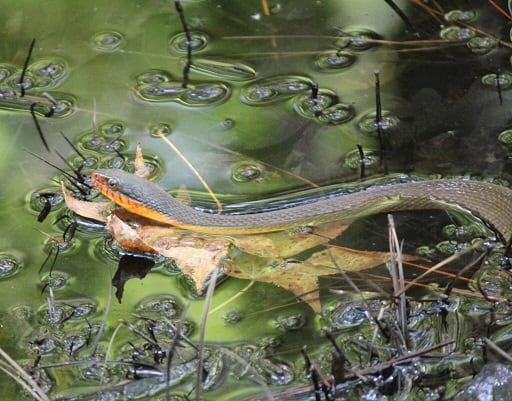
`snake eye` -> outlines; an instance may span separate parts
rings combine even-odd
[[[117,189],[119,184],[119,183],[118,179],[114,178],[109,178],[107,182],[107,185],[112,189]]]

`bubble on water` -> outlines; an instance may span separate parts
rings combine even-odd
[[[231,168],[231,173],[232,179],[236,182],[248,182],[260,179],[264,175],[265,169],[264,165],[256,161],[242,161],[234,164]]]
[[[164,70],[154,69],[147,71],[136,76],[136,85],[154,85],[166,82],[172,81],[173,79],[172,75],[168,72]]]
[[[101,147],[100,151],[102,154],[109,153],[114,153],[117,155],[127,148],[127,145],[125,141],[121,139],[113,139],[115,140],[110,140],[105,142],[103,146]]]
[[[51,353],[58,354],[62,352],[62,345],[60,341],[56,336],[52,337],[50,333],[44,333],[43,336],[39,335],[38,338],[33,340],[34,341],[29,341],[30,347],[31,352],[36,353],[47,354]]]
[[[269,79],[269,83],[282,95],[293,95],[309,90],[313,87],[313,82],[309,78],[301,77],[294,77],[292,76],[288,77],[278,77],[274,79]]]
[[[118,137],[123,134],[124,134],[126,128],[126,124],[124,122],[117,120],[110,120],[112,121],[108,121],[101,123],[101,124],[98,128],[98,132],[104,136],[107,137]]]
[[[151,270],[153,271],[157,271],[162,274],[167,275],[174,276],[180,272],[181,270],[178,265],[174,262],[174,260],[166,258],[164,258],[156,262],[155,267]]]
[[[99,164],[99,168],[103,168],[110,169],[114,168],[117,169],[122,169],[132,173],[135,171],[135,153],[124,153],[122,157],[117,155],[115,156],[102,159]],[[154,178],[160,176],[162,171],[162,167],[160,161],[156,157],[152,156],[145,150],[143,158],[144,165],[149,173],[150,177]]]
[[[77,298],[75,299],[63,299],[55,302],[50,306],[46,303],[41,306],[37,312],[39,323],[53,325],[75,320],[82,320],[90,317],[97,312],[97,304],[94,300],[87,298]]]
[[[34,87],[40,89],[49,89],[53,87],[53,82],[51,79],[47,78],[37,78],[34,83]]]
[[[183,93],[179,98],[182,104],[193,107],[209,106],[216,105],[225,101],[230,97],[231,91],[225,84],[217,83],[213,83],[207,84],[196,85],[195,87],[191,86],[187,88],[188,90]]]
[[[352,26],[348,26],[340,29],[338,34],[339,38],[335,40],[335,46],[340,49],[348,47],[353,50],[361,51],[366,50],[374,46],[374,40],[381,38],[376,32],[370,29],[363,27]]]
[[[257,106],[262,106],[278,102],[285,101],[296,95],[306,91],[310,91],[313,86],[313,81],[308,78],[300,76],[276,76],[278,77],[265,78],[257,81],[243,88],[242,88],[240,97],[242,102],[248,105]]]
[[[35,191],[30,194],[29,203],[30,209],[37,212],[41,212],[45,207],[46,209],[48,202],[51,206],[51,210],[55,210],[64,203],[64,197],[60,188],[56,187],[45,187],[47,188],[42,188]]]
[[[241,101],[246,104],[253,105],[263,105],[271,103],[279,100],[278,97],[279,94],[278,91],[272,88],[263,86],[255,85],[251,85],[251,86],[242,90],[241,97]]]
[[[457,241],[449,240],[445,241],[443,241],[436,244],[436,247],[437,251],[444,255],[451,255],[455,253],[459,250],[458,243]]]
[[[319,117],[324,110],[335,103],[336,103],[337,99],[335,94],[324,92],[320,93],[314,98],[310,94],[306,94],[298,96],[294,99],[293,104],[294,110],[301,116],[307,118],[315,118]]]
[[[68,73],[66,64],[63,60],[57,59],[42,59],[33,63],[29,66],[28,71],[37,79],[37,87],[42,88],[41,82],[48,82],[44,87],[55,87],[66,77]]]
[[[118,243],[111,237],[97,240],[94,244],[94,254],[98,259],[107,263],[118,263],[122,252],[125,252]]]
[[[442,229],[443,236],[446,238],[455,238],[457,235],[458,226],[454,224],[448,224],[450,225],[445,225]]]
[[[430,246],[424,245],[416,248],[415,254],[427,258],[434,258],[437,254],[437,250]]]
[[[144,100],[152,102],[174,102],[179,101],[180,97],[185,94],[189,90],[186,88],[184,88],[180,82],[163,82],[158,84],[152,85],[144,85],[136,87],[136,93]]]
[[[190,46],[193,52],[196,52],[203,49],[207,46],[208,42],[208,37],[206,34],[199,32],[190,32],[191,41],[189,42],[185,33],[180,33],[169,40],[169,45],[171,50],[177,53],[187,53],[188,49],[188,46]]]
[[[101,31],[93,35],[91,39],[91,45],[93,49],[104,52],[111,52],[119,49],[123,42],[124,36],[120,33],[116,31]]]
[[[69,274],[62,272],[53,270],[51,273],[46,275],[41,278],[41,282],[45,288],[49,287],[54,290],[63,289],[66,285],[70,278]]]
[[[369,149],[364,149],[364,158],[361,159],[360,152],[356,148],[356,150],[349,152],[345,155],[344,165],[349,168],[353,170],[359,170],[364,163],[365,169],[378,167],[381,163],[381,159],[377,151]]]
[[[137,313],[142,315],[145,317],[155,317],[172,319],[179,318],[182,310],[182,307],[178,299],[172,295],[168,294],[158,294],[160,295],[155,295],[142,299],[135,307]]]
[[[53,118],[64,118],[72,115],[75,110],[75,105],[76,101],[75,98],[67,94],[59,93],[52,92],[52,95],[57,104],[53,104],[53,114],[50,116]]]
[[[326,72],[338,72],[349,67],[356,61],[356,57],[353,53],[346,51],[337,51],[334,50],[322,53],[316,56],[314,61],[314,65],[319,71]]]
[[[80,298],[76,299],[66,300],[66,304],[72,306],[74,310],[73,319],[77,319],[86,318],[91,316],[96,313],[97,308],[97,304],[94,300],[87,298]]]
[[[0,64],[0,83],[1,83],[17,71],[15,67],[8,64]]]
[[[107,169],[124,169],[126,166],[126,160],[122,157],[116,155],[110,158],[103,160],[100,165],[100,168]]]
[[[151,136],[156,138],[160,138],[160,135],[169,136],[173,131],[172,125],[169,123],[160,122],[158,123],[152,124],[149,128],[149,132]]]
[[[80,147],[86,150],[98,152],[102,154],[109,153],[118,153],[122,151],[127,148],[127,143],[123,140],[118,138],[110,139],[103,136],[95,132],[91,132],[91,133],[84,135],[80,138],[78,143]]]
[[[16,72],[8,77],[5,82],[8,87],[14,90],[18,90],[20,88],[20,84],[21,72]],[[23,86],[25,90],[29,90],[34,88],[35,86],[35,81],[34,77],[32,77],[30,73],[27,72],[23,78]]]
[[[243,320],[244,318],[244,314],[238,311],[228,311],[223,317],[224,320],[226,324],[231,325],[236,324]]]
[[[476,36],[476,32],[468,28],[464,28],[456,26],[451,26],[445,28],[441,30],[440,35],[441,39],[456,41],[466,41]]]
[[[97,132],[92,131],[81,136],[78,141],[78,145],[82,148],[86,150],[94,151],[98,151],[102,148],[101,147],[105,141],[103,137],[96,133]]]
[[[476,11],[470,10],[465,11],[456,9],[457,10],[452,10],[446,13],[444,17],[446,21],[453,22],[466,22],[464,23],[472,22],[478,19],[478,14]]]
[[[225,118],[222,122],[222,127],[227,130],[231,129],[236,126],[236,122],[234,119],[230,118]]]
[[[21,267],[21,261],[13,255],[6,253],[0,253],[0,280],[8,278],[13,276],[18,273]]]
[[[16,305],[9,309],[9,313],[14,319],[22,321],[24,320],[28,320],[31,316],[33,312],[32,308],[30,306],[24,305]]]
[[[498,42],[494,38],[488,37],[481,37],[477,36],[472,38],[467,42],[467,46],[473,53],[478,54],[483,54],[487,53],[496,47]]]
[[[72,316],[73,312],[72,308],[66,305],[59,303],[60,304],[55,304],[50,307],[46,304],[41,307],[37,313],[38,317],[39,323],[43,325],[54,325],[59,324],[67,320]]]
[[[507,129],[503,131],[498,135],[498,140],[502,143],[506,145],[512,145],[512,129]]]
[[[75,354],[85,347],[89,345],[90,340],[90,336],[88,335],[71,335],[64,338],[63,341],[64,344],[70,355],[71,354]]]
[[[481,79],[482,84],[494,87],[498,87],[498,86],[502,89],[508,89],[512,84],[512,74],[507,72],[503,73],[495,74],[497,73],[488,74],[484,75]]]
[[[349,303],[345,302],[338,302],[337,304],[325,310],[324,317],[329,327],[333,330],[348,328],[364,323],[368,318],[367,308],[363,305],[352,302]]]
[[[293,331],[299,330],[301,328],[306,324],[307,320],[305,314],[301,313],[294,313],[296,314],[282,315],[276,317],[276,326],[282,328],[286,330]]]
[[[48,254],[58,251],[60,254],[67,253],[72,251],[80,246],[80,240],[75,237],[71,240],[65,241],[58,241],[58,242],[51,238],[45,239],[43,246],[44,251]]]
[[[321,122],[327,124],[337,125],[345,123],[351,120],[355,117],[355,112],[354,108],[350,105],[339,103],[324,109],[318,119]]]
[[[289,384],[294,380],[295,376],[293,368],[285,362],[272,357],[265,357],[257,360],[254,364],[254,368],[260,375],[267,384],[272,385],[276,385],[280,386],[284,385]]]
[[[386,130],[394,128],[398,126],[400,122],[399,118],[391,112],[383,109],[381,113],[382,117],[378,123],[376,120],[376,112],[374,111],[368,112],[361,115],[357,124],[358,128],[362,131],[368,133],[376,132],[379,127],[383,130]]]
[[[256,71],[250,66],[240,62],[220,59],[206,58],[194,58],[191,68],[191,70],[218,78],[233,81],[243,81],[253,79],[257,76]]]
[[[87,155],[85,159],[83,158],[79,155],[75,155],[70,158],[69,157],[68,161],[72,167],[73,166],[75,169],[84,168],[88,169],[95,168],[98,164],[98,158],[90,155]]]

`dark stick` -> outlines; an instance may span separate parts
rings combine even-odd
[[[59,152],[55,150],[55,152],[62,161],[72,170],[75,175],[75,179],[82,184],[86,186],[85,181],[79,170],[80,169],[75,169],[67,159],[62,156]]]
[[[305,361],[305,368],[307,372],[310,376],[313,386],[315,397],[315,401],[321,401],[321,391],[319,383],[318,376],[316,371],[313,367],[310,360],[305,347],[301,348],[301,352]]]
[[[376,70],[374,74],[375,74],[375,93],[376,103],[375,122],[378,135],[381,156],[380,163],[384,163],[384,169],[387,173],[387,166],[384,161],[385,159],[385,151],[384,134],[382,126],[383,126],[382,109],[381,95],[380,80],[380,71]]]
[[[33,103],[30,107],[30,113],[32,117],[37,130],[41,140],[42,140],[44,146],[47,151],[50,152],[50,150],[47,142],[45,138],[42,130],[35,113],[35,108],[37,105],[37,103]]]
[[[175,8],[178,13],[187,41],[187,59],[185,65],[183,69],[183,78],[182,87],[187,88],[189,80],[189,74],[192,63],[192,40],[188,24],[185,17],[184,10],[179,0],[174,0]]]
[[[88,185],[84,183],[83,184],[75,177],[67,172],[56,165],[46,160],[40,156],[35,153],[25,149],[28,153],[45,163],[61,172],[78,191],[83,195],[87,195],[88,193],[84,190],[80,184],[84,185],[87,187]]]
[[[20,93],[21,91],[20,97],[23,97],[25,94],[24,80],[26,73],[27,68],[30,61],[34,46],[35,46],[36,39],[34,37],[31,42],[24,64],[20,77],[19,83],[20,89]]]
[[[379,138],[380,147],[382,153],[384,150],[383,134],[382,127],[382,105],[381,100],[380,77],[380,72],[375,70],[375,89],[376,103],[375,122]]]
[[[503,103],[502,90],[501,84],[500,82],[501,72],[498,68],[498,72],[496,74],[496,83],[498,94],[500,105],[504,104]]]
[[[356,146],[357,146],[359,153],[360,158],[359,162],[360,168],[360,179],[363,179],[365,176],[365,165],[366,165],[365,161],[365,157],[363,148],[361,144],[357,144]]]
[[[77,153],[82,160],[82,164],[81,165],[77,170],[78,174],[81,174],[81,171],[85,165],[87,161],[87,159],[84,155],[78,148],[79,147],[75,146],[73,142],[61,131],[60,132],[63,137],[73,150],[76,154]]]
[[[415,30],[407,16],[399,7],[393,0],[384,0],[393,10],[402,20],[406,26],[407,31],[411,32],[412,34]]]

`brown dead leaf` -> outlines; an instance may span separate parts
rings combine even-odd
[[[135,172],[135,174],[141,177],[149,179],[151,176],[151,172],[145,163],[143,156],[141,144],[139,142],[136,147],[136,154],[134,162]]]
[[[134,252],[143,253],[149,253],[158,254],[158,251],[146,243],[141,238],[138,233],[137,230],[122,220],[113,212],[107,219],[106,229],[110,232],[112,236],[123,248]]]
[[[61,185],[66,205],[72,211],[78,215],[85,218],[95,220],[101,222],[106,222],[108,217],[111,212],[113,206],[112,202],[93,202],[80,200],[73,197],[66,188],[63,182],[61,182]]]
[[[263,257],[280,258],[287,258],[298,254],[304,251],[326,243],[339,236],[345,231],[349,224],[337,222],[332,222],[316,227],[308,228],[303,232],[299,230],[277,232],[259,235],[242,236],[233,238],[233,243],[240,249],[247,253]]]
[[[173,259],[182,272],[190,276],[194,281],[198,292],[202,292],[205,281],[215,268],[222,265],[231,244],[230,240],[220,237],[211,237],[192,233],[171,227],[148,225],[139,225],[132,227],[114,214],[109,217],[106,228],[117,242],[124,248],[137,252],[147,252],[161,255]]]
[[[362,271],[387,262],[389,258],[389,252],[370,252],[341,247],[332,247],[316,253],[304,261],[280,261],[253,256],[231,260],[226,265],[226,274],[239,278],[271,283],[292,292],[303,301],[308,303],[316,312],[320,311],[318,277],[338,274],[340,270],[349,271]],[[408,255],[403,256],[404,261],[410,261],[418,258]]]
[[[382,252],[358,250],[339,246],[332,246],[327,249],[317,252],[307,259],[307,263],[319,269],[323,267],[336,265],[338,270],[349,271],[360,271],[368,269],[384,263],[388,262],[390,258],[389,252]],[[402,254],[402,262],[410,262],[418,259],[418,257],[413,255]]]

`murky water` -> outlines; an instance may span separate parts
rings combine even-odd
[[[169,379],[173,399],[182,399],[193,390],[198,361],[196,349],[204,298],[195,296],[186,278],[162,260],[144,279],[127,282],[121,305],[112,299],[111,280],[117,267],[118,251],[107,239],[102,226],[81,224],[72,242],[61,245],[57,259],[54,238],[61,238],[69,219],[55,220],[67,212],[60,196],[57,171],[29,153],[35,153],[69,171],[56,152],[76,166],[82,161],[60,133],[64,133],[87,159],[86,172],[98,167],[131,167],[137,143],[141,143],[148,164],[162,188],[187,188],[196,202],[211,206],[196,175],[157,133],[162,132],[225,202],[244,202],[333,182],[358,186],[362,163],[368,180],[386,174],[451,175],[510,181],[510,39],[508,19],[487,1],[439,1],[433,4],[397,0],[413,26],[410,30],[385,2],[293,1],[182,1],[191,36],[192,66],[184,86],[183,68],[187,61],[187,40],[173,2],[83,2],[53,1],[49,6],[23,0],[4,5],[1,15],[0,102],[0,347],[21,363],[34,368],[51,399],[74,400],[165,399],[165,355],[186,304],[190,304],[183,328],[194,344],[178,346]],[[351,366],[366,367],[360,351],[373,334],[367,311],[378,311],[385,301],[374,299],[368,304],[331,294],[328,288],[339,284],[330,278],[322,292],[323,314],[315,313],[290,292],[269,284],[229,278],[216,288],[206,332],[207,362],[203,398],[239,400],[309,385],[300,350],[304,345],[325,372],[331,372],[332,348],[320,329],[324,326],[333,331]],[[414,306],[412,311],[413,345],[418,348],[454,338],[456,344],[444,346],[437,359],[421,366],[432,381],[430,393],[412,383],[422,375],[412,367],[400,370],[412,396],[432,400],[441,398],[436,379],[448,368],[452,373],[447,395],[453,395],[460,386],[456,381],[483,363],[478,338],[486,333],[477,320],[490,322],[490,302],[459,296],[445,305],[448,323],[435,333],[428,329],[439,324],[438,304]],[[467,246],[476,236],[490,233],[472,219],[428,213],[397,217],[408,252],[439,259]],[[386,221],[370,218],[355,225],[337,242],[368,250],[386,250]],[[5,400],[19,398],[19,387],[8,376],[0,374],[0,392]],[[25,97],[20,97],[19,81],[31,39],[37,39],[25,76]],[[29,112],[33,102],[42,103],[34,109],[51,152],[47,153]],[[382,118],[376,125],[375,71],[380,79]],[[56,201],[48,218],[39,224],[36,217],[47,200]],[[498,295],[508,296],[506,277],[488,285]],[[380,361],[392,356],[383,337],[378,339]],[[97,345],[95,339],[107,310],[108,316],[104,335]],[[387,396],[384,384],[375,384],[374,400]],[[43,117],[55,98],[60,109],[52,117]],[[506,330],[508,310],[502,306],[501,330]],[[48,308],[49,286],[55,293],[56,306]],[[507,348],[509,342],[498,332],[492,339]],[[382,269],[367,273],[374,281],[386,274]],[[121,318],[138,329],[123,327],[115,332]],[[456,352],[457,358],[446,362],[442,352]],[[496,266],[501,262],[499,248],[494,255]],[[308,392],[293,399],[309,399]],[[380,144],[378,127],[385,138]]]

